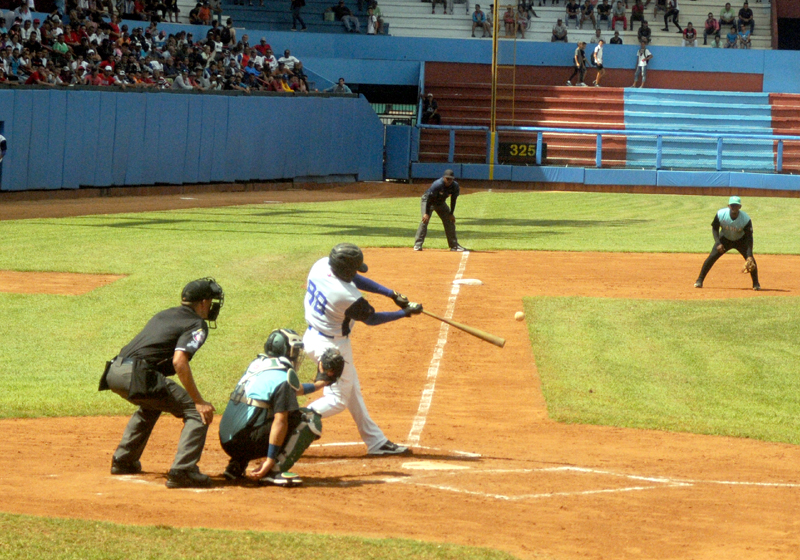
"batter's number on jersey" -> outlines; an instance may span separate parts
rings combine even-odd
[[[308,281],[307,293],[309,294],[309,304],[316,313],[325,316],[325,309],[328,301],[325,295],[320,291],[318,291],[316,286],[312,281]]]

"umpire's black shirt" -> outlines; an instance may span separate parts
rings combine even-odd
[[[175,371],[172,361],[175,350],[186,352],[190,361],[195,352],[202,346],[208,336],[208,324],[191,307],[182,305],[159,312],[149,321],[141,332],[127,345],[120,351],[119,356],[123,358],[139,358],[144,360],[152,367],[167,376],[174,375]]]

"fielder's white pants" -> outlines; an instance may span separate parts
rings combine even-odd
[[[370,417],[361,393],[359,380],[354,364],[350,339],[344,337],[333,339],[325,337],[315,330],[308,329],[303,338],[305,352],[317,363],[326,349],[330,347],[337,348],[345,360],[345,366],[341,377],[337,382],[323,389],[323,396],[308,406],[325,418],[332,416],[348,409],[354,420],[361,437],[368,448],[368,452],[374,452],[389,440],[379,427]]]

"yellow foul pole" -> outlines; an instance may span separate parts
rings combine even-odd
[[[495,147],[496,139],[496,109],[497,87],[497,65],[499,22],[499,1],[495,0],[495,4],[493,8],[492,21],[493,28],[492,33],[492,64],[491,77],[492,81],[491,88],[490,134],[489,144],[489,180],[493,180],[494,160],[496,151]]]

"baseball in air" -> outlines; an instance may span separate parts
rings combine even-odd
[[[520,311],[519,311],[517,312],[516,312],[514,317],[516,321],[522,321],[525,317],[525,316],[524,312]]]

